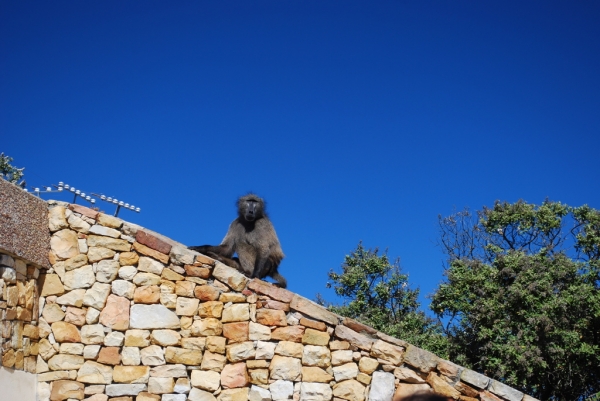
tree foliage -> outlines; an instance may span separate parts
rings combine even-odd
[[[539,206],[520,201],[515,203],[498,202],[491,208],[485,208],[473,215],[468,209],[440,219],[441,246],[448,256],[444,281],[433,296],[431,307],[441,320],[446,321],[445,331],[450,343],[450,359],[460,364],[467,366],[543,400],[574,400],[600,391],[600,212],[587,206],[575,208],[558,202],[546,201]]]
[[[24,168],[17,168],[11,165],[12,160],[14,159],[9,156],[3,154],[5,153],[0,153],[0,173],[2,178],[12,183],[25,187],[25,181],[20,179],[24,176],[23,172]]]
[[[365,249],[360,242],[356,249],[346,256],[341,267],[341,274],[332,270],[328,273],[330,281],[327,287],[333,287],[336,294],[344,299],[344,303],[340,305],[329,305],[329,309],[338,314],[351,318],[385,333],[426,349],[441,356],[446,356],[447,350],[446,341],[439,324],[419,310],[418,296],[419,289],[411,290],[408,284],[408,275],[403,274],[398,261],[391,263],[386,253],[379,255],[377,250]]]

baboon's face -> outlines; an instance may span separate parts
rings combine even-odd
[[[250,222],[256,220],[256,219],[260,214],[260,205],[258,201],[251,199],[244,201],[243,211],[243,215],[245,220]]]

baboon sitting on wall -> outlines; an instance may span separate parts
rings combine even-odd
[[[278,267],[284,256],[277,236],[273,226],[265,212],[265,203],[263,199],[254,194],[249,194],[239,198],[237,202],[238,216],[230,225],[227,233],[221,244],[216,246],[206,245],[189,247],[189,249],[200,252],[242,272],[252,278],[263,278],[270,275],[280,287],[285,288],[287,284],[286,279],[278,273]],[[237,257],[232,256],[237,253]]]

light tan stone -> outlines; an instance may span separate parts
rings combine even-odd
[[[110,249],[102,247],[89,247],[87,256],[89,260],[89,262],[94,263],[104,259],[112,259],[116,252]]]
[[[160,253],[142,245],[138,243],[137,246],[134,242],[134,249],[139,252],[138,246],[146,248],[150,253],[154,253],[158,255],[162,255],[160,259],[163,263],[162,263],[157,260],[159,258],[152,258],[144,256],[140,257],[138,263],[138,271],[152,273],[160,276],[164,268],[164,263],[168,263],[168,256]],[[148,253],[142,252],[144,254]]]
[[[435,393],[448,397],[455,399],[458,399],[461,395],[459,391],[458,391],[443,379],[433,372],[430,372],[427,378],[427,382],[433,389]]]
[[[209,351],[205,351],[202,361],[201,368],[203,370],[210,370],[218,372],[222,371],[222,370],[225,365],[227,361],[226,357],[223,355],[215,353]]]
[[[111,283],[117,277],[120,266],[118,261],[112,260],[102,260],[97,263],[96,268],[96,281],[104,283]]]
[[[238,304],[233,304],[228,306],[223,309],[221,321],[224,323],[242,321],[246,321],[250,320],[249,304],[245,303],[240,303]]]
[[[121,354],[122,365],[132,366],[139,365],[141,362],[140,348],[136,347],[123,347]]]
[[[311,301],[296,294],[295,293],[290,303],[291,308],[317,320],[323,321],[333,325],[338,325],[339,319],[337,315],[329,311],[323,307]]]
[[[230,302],[235,303],[242,303],[247,302],[247,299],[245,295],[240,293],[232,292],[228,292],[230,293],[223,293],[219,296],[218,300],[221,302],[226,303]]]
[[[149,330],[131,329],[125,332],[125,336],[124,345],[127,347],[145,347],[150,345],[150,338],[151,334]]]
[[[51,326],[53,334],[57,342],[61,343],[66,342],[77,343],[81,342],[81,336],[79,331],[75,325],[70,323],[59,321],[61,322],[54,322]]]
[[[70,271],[88,264],[88,258],[86,255],[82,254],[78,254],[78,255],[72,257],[64,261],[63,264],[65,271]]]
[[[192,386],[208,391],[213,392],[219,388],[221,376],[220,373],[214,371],[198,370],[193,370],[191,374],[191,382]]]
[[[105,307],[100,314],[100,323],[107,327],[117,330],[123,331],[129,329],[129,311],[130,301],[126,298],[116,296],[112,294],[108,298]]]
[[[328,383],[334,379],[334,377],[321,368],[317,367],[308,367],[304,366],[302,369],[302,382],[311,382]]]
[[[221,373],[221,384],[223,388],[234,388],[245,387],[249,382],[249,377],[246,368],[246,364],[242,362],[239,363],[231,364],[225,366]]]
[[[271,333],[271,340],[281,340],[286,341],[301,342],[304,333],[305,327],[298,325],[292,325],[294,326],[280,327],[274,329]]]
[[[160,296],[160,290],[158,285],[147,285],[138,287],[134,290],[134,294],[133,299],[136,304],[154,304],[159,302]]]
[[[66,291],[58,275],[56,274],[43,274],[39,276],[38,285],[40,289],[40,296],[43,297],[54,295],[61,295]]]
[[[213,270],[213,276],[218,280],[226,284],[230,287],[235,291],[242,291],[246,286],[248,279],[241,273],[235,269],[225,265],[217,261]]]
[[[152,344],[156,344],[164,346],[169,346],[178,345],[181,339],[181,335],[177,331],[165,329],[161,330],[156,330],[152,331],[151,338]]]
[[[185,365],[181,364],[172,364],[168,365],[164,365],[152,367],[150,371],[150,376],[155,377],[165,377],[180,378],[187,377],[187,373]]]
[[[415,384],[420,384],[425,383],[425,380],[414,371],[411,369],[404,367],[399,367],[394,370],[394,376],[402,382],[410,383]]]
[[[97,217],[97,223],[103,226],[111,228],[118,229],[122,227],[123,221],[116,217],[108,215],[103,213],[99,213]]]
[[[316,366],[325,368],[331,366],[331,354],[328,348],[323,346],[305,345],[303,351],[302,364],[305,366]]]
[[[218,401],[245,401],[249,399],[249,387],[244,387],[246,388],[226,389],[221,392],[217,398]]]
[[[161,277],[155,274],[151,273],[147,273],[141,272],[143,273],[137,273],[133,278],[133,283],[139,286],[148,285],[159,285],[161,282]]]
[[[111,365],[117,365],[121,363],[120,348],[118,347],[102,347],[99,352],[97,361],[104,364]]]
[[[59,259],[63,260],[68,259],[79,254],[79,249],[77,239],[77,232],[67,229],[63,229],[56,232],[51,238],[50,242],[50,246],[52,251]]]
[[[59,354],[54,356],[48,360],[48,367],[52,370],[72,370],[81,368],[82,365],[83,367],[84,359],[82,356],[74,355],[63,354]]]
[[[234,323],[227,323],[223,325],[223,336],[228,339],[229,343],[242,342],[249,340],[249,322],[236,322]]]
[[[201,351],[182,348],[174,347],[168,346],[170,347],[166,347],[165,354],[165,360],[169,363],[189,365],[196,366],[201,364],[202,358],[202,353]]]
[[[119,257],[119,262],[121,266],[133,266],[137,265],[139,261],[139,257],[137,253],[133,252],[122,252]]]
[[[82,400],[84,397],[84,383],[68,380],[60,380],[53,382],[52,386],[52,390],[50,396],[50,400],[55,401],[61,401],[65,400],[74,399]]]
[[[402,347],[395,346],[387,343],[381,340],[378,340],[373,343],[371,350],[371,355],[376,358],[389,362],[391,364],[396,366],[402,363],[404,351]]]
[[[411,345],[409,345],[404,353],[403,358],[404,363],[406,363],[418,369],[423,373],[427,373],[435,369],[440,359],[440,358],[430,352]]]
[[[165,352],[163,348],[157,345],[150,345],[150,346],[143,348],[140,352],[142,364],[148,366],[152,366],[163,365],[166,363],[164,354]]]
[[[88,235],[87,239],[87,243],[89,247],[95,246],[108,248],[116,251],[127,252],[131,250],[131,245],[125,240],[102,236],[96,235]]]
[[[251,321],[249,324],[249,340],[271,340],[271,329],[267,326],[262,325]]]
[[[161,277],[163,280],[178,281],[184,280],[185,278],[184,276],[174,271],[170,268],[164,268],[161,274]]]
[[[92,285],[92,287],[86,290],[83,299],[83,305],[92,307],[98,310],[102,310],[104,307],[111,290],[111,285],[104,283],[97,282]]]
[[[59,304],[46,304],[42,312],[42,315],[47,322],[51,324],[63,320],[65,315],[61,308]]]
[[[130,300],[134,298],[135,291],[137,287],[132,283],[126,280],[114,280],[111,284],[111,292],[118,296],[124,297]]]
[[[296,381],[300,380],[302,373],[302,365],[301,360],[297,358],[287,357],[276,355],[273,358],[269,367],[270,374],[270,378],[277,380],[277,379],[284,380]]]
[[[179,316],[194,316],[198,310],[198,312],[201,317],[200,312],[198,305],[199,305],[199,300],[194,298],[178,297],[176,303],[176,314]],[[219,316],[214,316],[203,316],[206,317],[221,317]]]
[[[345,380],[345,381],[338,383],[333,386],[333,396],[344,399],[350,401],[365,401],[365,387],[359,382],[355,380]]]
[[[218,319],[212,318],[205,318],[207,319],[198,320],[194,321],[191,330],[192,336],[218,336],[222,334],[222,323]]]
[[[269,377],[269,373],[268,369],[252,369],[248,370],[249,378],[250,383],[251,383],[255,385],[263,386],[268,385]]]
[[[216,397],[214,397],[214,395],[209,392],[196,388],[192,388],[188,396],[188,401],[216,401]],[[142,401],[140,400],[135,400],[138,401]]]
[[[206,346],[206,338],[203,337],[199,338],[194,337],[191,337],[187,338],[182,338],[181,340],[181,344],[182,348],[199,350],[203,352]]]
[[[86,325],[82,326],[80,334],[81,334],[81,342],[88,345],[97,344],[102,344],[104,340],[105,335],[103,327],[101,324],[95,324],[93,325]]]
[[[334,335],[342,340],[347,340],[350,344],[369,352],[374,342],[374,340],[362,334],[360,334],[343,325],[338,325],[335,329]]]
[[[227,359],[231,362],[236,362],[243,361],[249,359],[254,359],[255,355],[255,350],[253,341],[246,341],[248,342],[236,343],[226,346],[226,353]]]
[[[324,346],[328,345],[330,339],[330,335],[326,332],[316,330],[309,328],[307,328],[304,333],[302,340],[302,344],[316,345],[320,345]]]
[[[173,392],[175,383],[173,378],[150,377],[148,381],[148,392],[155,394],[167,394]]]
[[[287,326],[287,322],[285,312],[281,310],[267,309],[260,309],[256,311],[256,322],[263,325],[268,326]]]
[[[86,361],[83,365],[79,370],[77,374],[77,381],[85,383],[96,384],[111,384],[113,376],[113,368],[93,361]]]
[[[149,378],[150,372],[150,368],[147,366],[115,366],[114,368],[112,380],[117,383],[147,383]]]
[[[66,272],[64,276],[63,283],[66,290],[69,290],[85,288],[89,288],[93,285],[96,280],[95,278],[93,269],[91,265],[87,265],[82,267]]]
[[[73,214],[71,214],[68,218],[68,222],[71,229],[81,233],[88,233],[91,227],[89,223],[85,221],[81,218]]]
[[[275,354],[283,356],[298,358],[302,358],[303,351],[304,345],[294,342],[284,341],[280,341],[277,345],[275,349]]]
[[[336,366],[351,362],[352,362],[353,358],[353,352],[350,350],[337,350],[339,351],[335,351],[331,352],[331,362],[333,366]]]
[[[56,299],[56,304],[80,307],[83,305],[84,296],[87,290],[83,289],[77,289],[66,293]]]
[[[65,318],[65,322],[71,323],[77,326],[81,326],[85,324],[85,319],[87,311],[86,309],[77,308],[73,307],[67,307]]]
[[[211,352],[222,354],[224,354],[225,353],[226,339],[222,337],[218,336],[210,336],[206,338],[206,340],[205,345],[207,350]]]
[[[341,365],[333,367],[333,373],[336,381],[339,382],[351,379],[355,379],[359,373],[357,364],[352,362]]]
[[[66,218],[65,212],[65,208],[61,206],[56,206],[48,210],[49,228],[51,232],[54,232],[68,227],[68,224]]]
[[[364,373],[369,375],[373,373],[377,368],[379,366],[379,362],[375,359],[367,357],[362,357],[359,361],[359,370]]]

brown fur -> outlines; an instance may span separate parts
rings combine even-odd
[[[287,283],[284,277],[279,274],[278,267],[284,256],[276,232],[265,211],[265,203],[263,199],[254,194],[249,194],[239,198],[237,203],[238,209],[238,217],[230,224],[229,229],[221,244],[216,246],[206,245],[188,247],[191,249],[200,252],[242,272],[252,278],[256,277],[261,279],[267,276],[272,277],[280,287],[285,288]],[[237,257],[232,256],[237,253]]]

